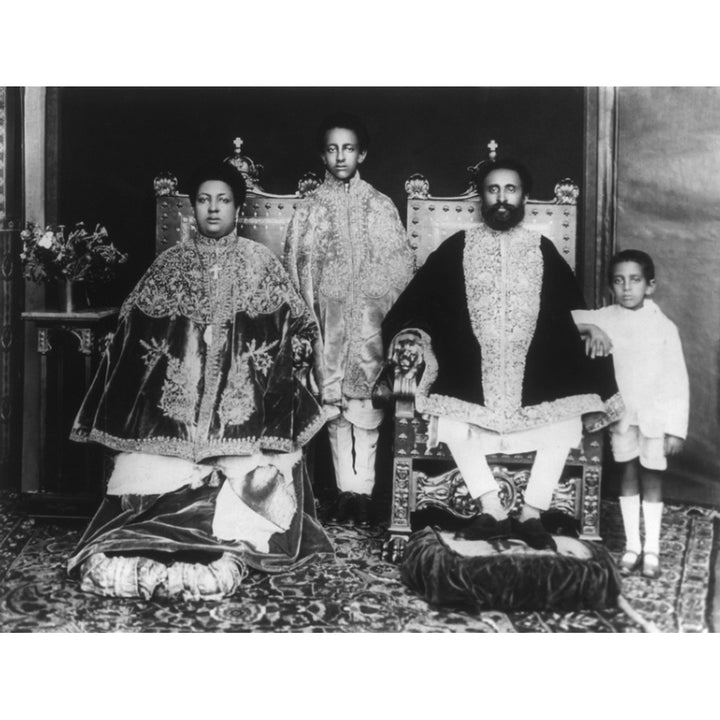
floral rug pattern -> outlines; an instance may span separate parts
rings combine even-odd
[[[26,518],[13,509],[14,502],[0,503],[0,632],[492,632],[642,632],[641,628],[618,609],[600,612],[536,613],[470,612],[432,607],[400,583],[399,567],[380,558],[383,532],[380,528],[366,530],[330,525],[328,529],[338,556],[309,562],[292,573],[270,576],[253,572],[233,597],[220,602],[169,602],[109,599],[82,593],[77,583],[65,576],[65,563],[82,531],[82,525]],[[666,506],[661,544],[663,568],[662,578],[652,581],[635,575],[624,580],[624,593],[634,609],[664,632],[708,632],[708,622],[715,521],[720,515],[715,511],[694,507]],[[609,548],[616,558],[623,548],[622,526],[616,501],[602,502],[602,532]]]

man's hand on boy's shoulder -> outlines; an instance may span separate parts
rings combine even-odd
[[[585,347],[586,353],[590,358],[603,357],[612,352],[612,342],[608,334],[599,327],[590,323],[578,324],[578,329],[585,342]]]
[[[684,440],[674,435],[666,434],[664,441],[664,447],[665,455],[668,456],[674,455],[680,452],[684,444]]]

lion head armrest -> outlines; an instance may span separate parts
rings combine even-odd
[[[393,382],[392,387],[392,394],[397,398],[414,398],[418,383],[425,367],[425,353],[430,349],[430,337],[423,331],[416,328],[406,328],[398,333],[391,341],[387,356],[388,363],[392,369]]]
[[[378,408],[396,401],[396,415],[403,416],[406,412],[410,417],[414,410],[414,401],[418,386],[426,366],[426,357],[433,357],[430,339],[426,332],[417,328],[406,328],[398,333],[391,342],[388,348],[385,364],[373,388],[373,402]]]

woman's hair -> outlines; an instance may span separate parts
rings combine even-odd
[[[528,196],[532,193],[533,182],[532,177],[526,167],[521,163],[511,158],[504,157],[500,157],[493,161],[488,161],[481,163],[474,178],[478,192],[482,193],[484,180],[492,171],[500,169],[510,170],[518,173],[521,182],[524,196]]]
[[[608,282],[612,286],[613,278],[613,274],[617,265],[623,262],[635,262],[641,267],[645,280],[648,282],[655,279],[655,269],[653,261],[650,255],[640,250],[628,249],[617,253],[611,258],[608,269]]]
[[[231,188],[236,206],[240,207],[244,202],[247,190],[246,184],[243,174],[233,167],[225,163],[216,163],[218,164],[207,165],[197,169],[191,177],[188,189],[190,200],[194,207],[196,200],[199,187],[205,182],[211,180],[218,180],[224,182]]]
[[[316,146],[319,151],[323,152],[325,148],[326,136],[329,131],[335,128],[340,128],[350,130],[355,133],[360,151],[367,151],[369,143],[369,135],[366,127],[360,118],[352,114],[341,112],[328,115],[323,119],[318,128],[316,138]]]

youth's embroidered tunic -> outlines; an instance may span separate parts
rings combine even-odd
[[[387,344],[403,328],[416,327],[426,332],[431,339],[431,352],[426,353],[426,368],[417,390],[417,411],[466,422],[501,434],[523,431],[595,411],[605,411],[615,419],[621,405],[610,359],[589,360],[571,314],[572,309],[586,307],[572,271],[551,242],[521,225],[506,232],[493,231],[483,224],[450,237],[427,259],[385,319],[382,333]]]
[[[289,227],[286,240],[285,263],[292,280],[313,312],[321,333],[315,347],[315,368],[324,404],[340,404],[343,398],[368,398],[383,362],[381,327],[383,318],[411,277],[413,261],[412,254],[396,209],[391,200],[356,175],[347,183],[339,181],[327,172],[325,181],[311,197],[298,206]]]

